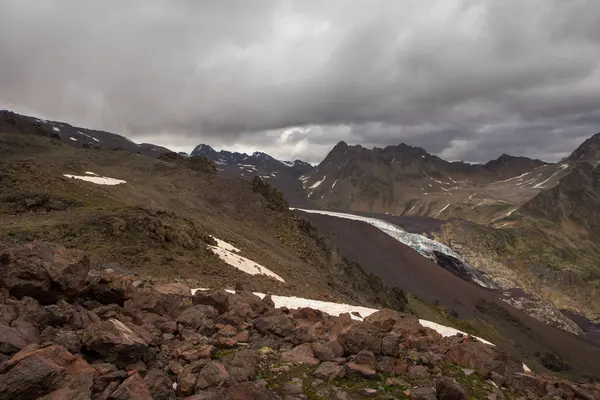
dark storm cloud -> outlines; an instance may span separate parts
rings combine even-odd
[[[315,163],[338,141],[381,147],[403,141],[450,159],[485,161],[504,153],[556,160],[567,154],[583,138],[600,130],[600,3],[592,0],[492,0],[316,1],[240,0],[200,1],[132,0],[128,1],[6,0],[0,15],[0,106],[86,126],[116,131],[139,141],[154,142],[179,150],[189,150],[199,142],[249,151],[262,150],[283,158],[304,158]]]

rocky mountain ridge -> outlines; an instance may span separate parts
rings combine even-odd
[[[263,180],[283,191],[289,201],[294,204],[306,206],[312,203],[307,199],[301,184],[301,178],[315,168],[310,164],[300,160],[288,161],[282,161],[262,152],[256,152],[248,154],[223,150],[218,152],[206,144],[199,144],[189,155],[205,157],[216,165],[218,171],[228,177],[251,179],[255,176],[259,176]]]
[[[142,154],[151,157],[155,158],[165,153],[171,153],[172,151],[163,147],[151,144],[145,143],[138,144],[124,136],[109,132],[78,127],[63,122],[44,120],[44,119],[21,115],[7,110],[0,110],[0,131],[13,131],[22,129],[31,133],[36,132],[40,134],[58,139],[74,147],[83,148],[119,149],[130,152]]]

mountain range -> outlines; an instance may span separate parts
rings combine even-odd
[[[600,344],[594,335],[599,305],[600,262],[598,218],[600,171],[597,165],[600,135],[593,136],[558,164],[506,155],[482,165],[445,161],[419,148],[402,144],[374,150],[339,142],[317,167],[301,161],[281,161],[263,153],[246,154],[216,150],[199,144],[189,156],[150,144],[136,144],[123,136],[0,111],[0,247],[7,249],[44,241],[86,253],[93,269],[119,271],[153,279],[182,281],[189,287],[234,288],[240,285],[257,292],[405,311],[480,336],[537,370],[580,378],[589,375],[600,377],[600,367],[594,363],[600,356]]]

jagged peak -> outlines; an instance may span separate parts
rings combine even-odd
[[[566,160],[576,163],[580,163],[582,162],[589,163],[595,166],[600,163],[600,133],[595,134],[583,142]]]
[[[216,152],[211,146],[202,143],[198,145],[193,149],[192,154],[201,152],[204,153],[216,153]]]
[[[340,141],[334,146],[333,150],[347,149],[350,146],[344,141]]]

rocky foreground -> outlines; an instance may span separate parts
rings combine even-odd
[[[416,316],[383,309],[359,323],[346,314],[335,317],[307,308],[295,310],[276,308],[268,295],[262,300],[240,287],[234,295],[223,291],[197,291],[192,297],[190,288],[178,283],[158,283],[109,270],[92,270],[88,259],[83,253],[47,243],[33,243],[1,253],[0,261],[0,400],[37,399],[90,399],[105,400],[186,398],[191,400],[210,399],[444,399],[600,399],[600,385],[571,383],[554,377],[525,374],[521,362],[510,358],[498,349],[466,336],[443,337],[433,330],[420,325]]]

